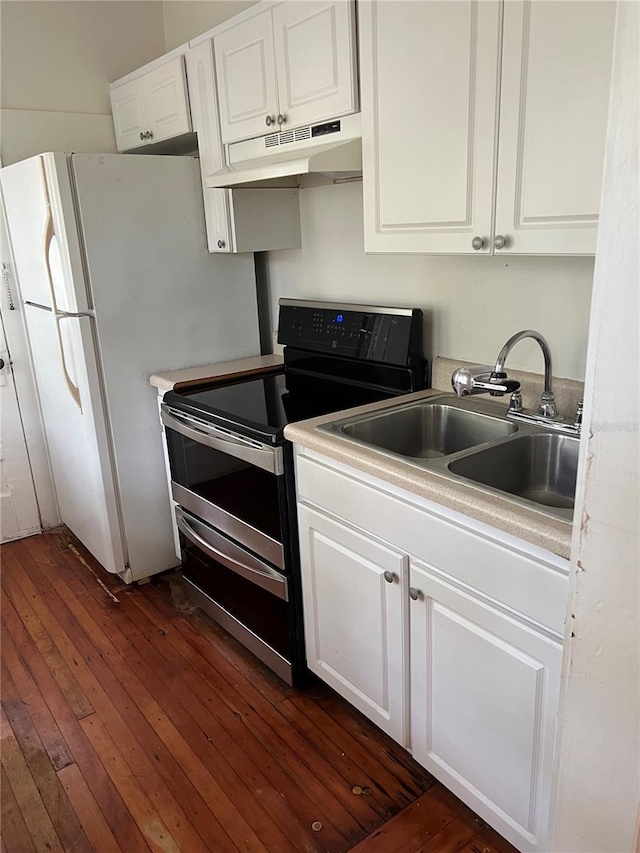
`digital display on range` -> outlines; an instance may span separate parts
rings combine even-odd
[[[401,363],[405,360],[411,326],[411,316],[370,312],[317,305],[301,306],[283,305],[280,312],[279,325],[279,343],[319,352],[324,352],[372,361]]]

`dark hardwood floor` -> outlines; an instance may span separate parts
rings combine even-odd
[[[351,850],[355,853],[513,853],[513,849],[388,738],[328,688],[319,684],[304,692],[288,687],[207,617],[179,601],[179,587],[168,575],[138,587],[127,587],[103,571],[68,531],[60,530],[2,546],[2,853],[30,853],[34,851],[157,853],[340,853]]]

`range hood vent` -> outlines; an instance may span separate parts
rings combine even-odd
[[[321,174],[334,179],[360,175],[362,171],[361,126],[361,114],[355,114],[331,122],[273,133],[266,136],[232,144],[227,147],[227,166],[207,177],[206,186],[214,188],[236,187],[281,178],[309,174]]]

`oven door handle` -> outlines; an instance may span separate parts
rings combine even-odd
[[[205,430],[192,419],[161,403],[161,420],[165,426],[195,441],[247,462],[277,475],[283,474],[282,451],[281,447],[270,447],[249,441],[217,429],[214,425],[206,425]]]
[[[241,561],[231,553],[226,553],[202,537],[193,526],[193,522],[199,523],[196,519],[184,512],[180,507],[176,506],[175,509],[178,528],[191,542],[210,556],[232,571],[288,602],[288,585],[286,577],[255,558],[253,567]],[[240,550],[231,543],[226,547],[226,540],[211,531],[222,548],[227,547],[229,551]]]

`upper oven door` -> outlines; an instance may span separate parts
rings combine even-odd
[[[281,521],[285,498],[282,471],[282,448],[270,446],[234,433],[163,403],[161,416],[165,429],[172,480],[173,496],[177,503],[277,567],[284,569]]]

